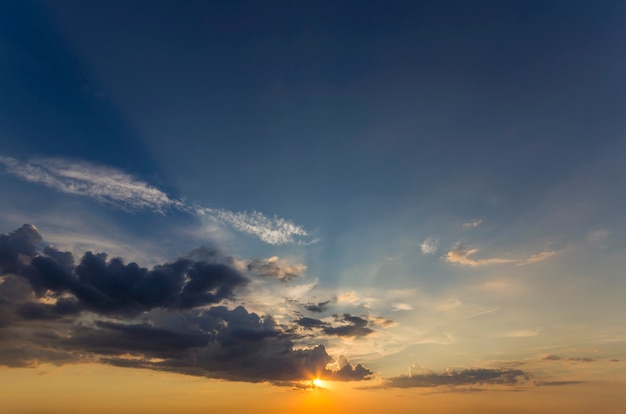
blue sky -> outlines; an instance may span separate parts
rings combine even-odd
[[[504,361],[524,361],[540,377],[582,381],[602,371],[549,371],[542,362],[623,359],[624,326],[625,162],[626,53],[625,4],[621,2],[539,1],[428,2],[330,1],[303,2],[5,1],[0,6],[0,183],[0,233],[8,234],[28,222],[36,225],[45,241],[80,258],[85,251],[104,252],[147,267],[174,260],[202,245],[216,249],[252,281],[224,304],[232,310],[238,303],[250,312],[314,331],[334,359],[341,355],[364,364],[380,378],[392,378],[418,366],[436,369],[482,366],[500,370]],[[310,313],[302,306],[326,302],[327,311]],[[315,346],[314,339],[304,334],[293,340],[300,346]],[[170,326],[151,309],[145,318]],[[353,334],[343,335],[340,327],[353,327]]]

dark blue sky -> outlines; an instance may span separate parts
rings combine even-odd
[[[21,152],[82,157],[111,164],[143,174],[162,174],[162,179],[200,198],[204,183],[185,179],[187,175],[227,178],[255,202],[262,202],[275,186],[299,197],[308,205],[325,196],[344,197],[346,185],[361,196],[371,188],[394,195],[416,189],[423,190],[435,180],[447,180],[456,171],[499,178],[523,187],[528,178],[560,179],[592,152],[613,141],[621,130],[621,109],[624,105],[623,3],[606,1],[601,8],[586,2],[429,2],[312,2],[187,2],[184,7],[171,2],[4,2],[2,31],[3,47],[2,101],[5,148]],[[168,172],[157,171],[155,160]]]
[[[578,177],[609,154],[623,150],[626,53],[623,2],[529,1],[458,2],[350,1],[293,2],[139,1],[5,1],[0,7],[1,72],[0,77],[0,138],[4,154],[24,159],[35,156],[80,159],[115,167],[142,178],[177,197],[213,207],[238,211],[252,209],[288,217],[318,232],[328,244],[328,255],[343,255],[335,246],[343,233],[367,224],[387,220],[391,239],[400,228],[415,231],[450,220],[489,215],[496,220],[509,220],[533,209],[557,187]],[[620,160],[614,160],[603,174],[615,177]]]

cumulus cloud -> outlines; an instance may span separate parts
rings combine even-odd
[[[230,308],[237,299],[237,291],[250,281],[236,265],[235,260],[208,249],[200,249],[185,257],[147,269],[133,263],[125,264],[123,260],[89,252],[77,261],[71,253],[42,246],[42,237],[35,226],[25,225],[11,233],[0,235],[0,364],[10,366],[34,366],[42,362],[60,364],[89,361],[128,367],[143,368],[237,381],[261,382],[302,381],[320,377],[344,381],[370,378],[372,372],[359,365],[334,369],[328,368],[333,361],[322,344],[302,348],[304,338],[289,326],[282,325],[269,315],[259,315],[241,306]],[[359,334],[367,329],[361,318],[346,315],[343,319]]]
[[[366,368],[361,364],[354,365],[349,362],[345,356],[341,355],[336,362],[337,369],[332,373],[331,379],[339,381],[356,381],[360,380],[364,378],[369,378],[374,374],[370,370]]]
[[[252,235],[269,244],[273,245],[292,243],[309,244],[317,241],[303,228],[286,219],[276,216],[268,217],[257,211],[236,212],[213,208],[204,208],[172,198],[162,191],[118,169],[82,161],[59,158],[39,158],[23,161],[8,157],[0,156],[0,164],[4,165],[7,172],[27,181],[43,185],[64,193],[86,197],[128,210],[148,210],[162,214],[172,209],[183,211],[227,225],[240,232]]]
[[[432,237],[432,236],[429,236],[420,244],[420,248],[422,253],[426,255],[430,255],[435,254],[438,248],[438,240]]]
[[[444,257],[447,262],[464,266],[476,267],[481,266],[497,264],[509,264],[524,265],[534,263],[545,260],[559,253],[556,251],[543,251],[525,258],[518,259],[510,258],[498,258],[474,259],[472,256],[478,252],[478,249],[468,249],[462,244],[458,244],[455,248],[447,252]]]

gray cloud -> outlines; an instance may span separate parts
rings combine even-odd
[[[248,271],[259,277],[269,277],[274,278],[283,282],[287,282],[295,278],[303,276],[307,268],[305,265],[297,263],[293,263],[286,260],[283,260],[276,256],[265,259],[257,259],[249,262],[246,267]]]
[[[308,303],[303,305],[304,308],[309,311],[315,313],[321,313],[325,312],[328,308],[329,303],[333,302],[335,301],[328,300],[326,301],[315,303]]]
[[[387,378],[381,386],[383,388],[403,388],[426,387],[453,386],[482,385],[518,385],[526,382],[530,379],[530,375],[523,371],[511,369],[495,369],[474,368],[462,370],[449,370],[442,373],[431,372]]]
[[[578,362],[592,362],[595,360],[594,359],[586,357],[564,357],[557,355],[551,354],[547,354],[539,357],[540,362],[541,361],[555,361]]]
[[[239,271],[235,260],[208,249],[199,249],[186,257],[148,269],[133,263],[125,264],[123,260],[89,252],[76,262],[72,254],[41,246],[42,237],[33,225],[25,225],[8,235],[0,235],[0,364],[8,366],[34,366],[42,362],[61,364],[83,361],[99,362],[119,366],[145,368],[237,381],[262,382],[301,381],[319,377],[344,381],[368,379],[373,373],[361,365],[344,365],[333,371],[326,366],[333,361],[322,344],[302,349],[302,341],[311,339],[300,335],[290,327],[279,325],[270,315],[260,316],[241,306],[231,309],[227,305],[236,299],[236,290],[249,282]],[[366,329],[359,318],[346,315],[343,319],[361,330]]]
[[[329,335],[344,337],[362,337],[370,334],[374,331],[368,327],[367,328],[368,322],[366,319],[356,316],[351,315],[346,313],[340,316],[334,314],[336,322],[340,325],[331,325],[333,324],[321,320],[308,317],[302,317],[296,320],[295,322],[306,329],[321,329],[322,332]]]

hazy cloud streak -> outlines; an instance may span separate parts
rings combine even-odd
[[[448,251],[444,257],[447,262],[472,267],[497,264],[509,264],[524,265],[534,263],[545,260],[556,255],[559,251],[543,251],[525,258],[520,259],[506,258],[475,259],[471,257],[479,251],[478,249],[467,249],[463,244],[458,244],[453,250]]]

